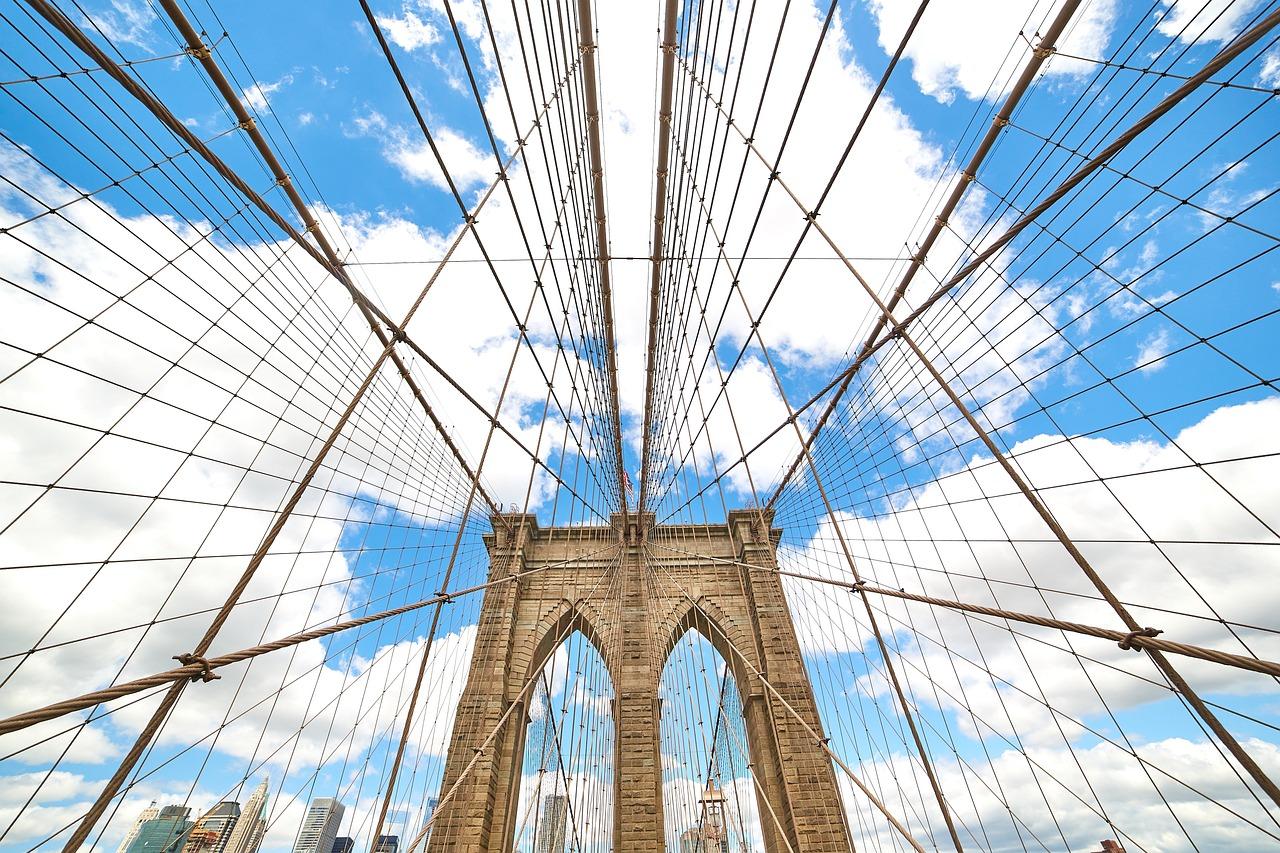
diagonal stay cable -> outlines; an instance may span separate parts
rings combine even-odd
[[[896,307],[958,206],[997,139],[1048,57],[1053,54],[1057,42],[1080,4],[1080,0],[1067,0],[1046,30],[984,136],[972,155],[923,241],[911,255],[909,263],[887,304],[890,310]],[[804,446],[810,449],[852,381],[854,372],[849,372],[829,400],[826,408],[811,427]],[[803,458],[802,451],[795,458],[766,503],[766,507],[772,507],[800,466]],[[860,351],[859,356],[871,348],[886,321],[883,315],[878,318]],[[909,30],[893,59],[896,63],[910,35]],[[834,173],[818,203],[819,208],[836,177]],[[805,234],[811,224],[806,219]],[[850,148],[856,140],[856,136],[850,140]],[[882,77],[880,88],[886,83]]]
[[[479,481],[436,416],[395,349],[395,342],[407,340],[403,328],[420,306],[436,276],[431,276],[399,327],[391,321],[356,288],[303,203],[227,83],[210,54],[176,5],[165,1],[165,7],[208,72],[218,83],[283,188],[324,251],[316,249],[232,170],[182,124],[164,104],[140,86],[48,0],[29,0],[29,5],[73,43],[102,66],[123,87],[220,173],[229,183],[249,199],[345,286],[385,348],[348,406],[262,542],[221,609],[191,654],[200,658],[207,651],[299,501],[364,394],[388,358],[392,360],[470,480]],[[66,853],[72,853],[79,848],[183,691],[185,682],[175,682],[65,847]],[[478,489],[493,510],[498,508],[483,488]],[[395,334],[390,337],[378,323],[380,318]]]

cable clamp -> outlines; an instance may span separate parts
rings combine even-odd
[[[406,334],[402,327],[391,326],[390,330],[392,333],[392,339],[397,342],[408,344],[408,339]]]
[[[1055,53],[1055,48],[1051,46],[1047,47],[1043,46],[1035,46],[1032,51],[1033,55],[1038,58],[1043,59],[1048,57]]]
[[[1141,651],[1141,648],[1133,649],[1132,643],[1136,638],[1141,637],[1153,638],[1162,633],[1162,629],[1147,627],[1141,630],[1128,632],[1125,637],[1118,644],[1119,648],[1126,650],[1132,650]]]
[[[211,48],[202,42],[196,45],[192,45],[185,48],[184,53],[194,58],[202,60],[207,59],[211,57]]]
[[[475,225],[477,221],[477,217],[469,212],[465,214],[463,218],[466,223],[470,225]]]
[[[580,45],[579,49],[580,55],[585,56],[593,53],[596,49],[596,45],[592,43]]]
[[[975,175],[968,171],[962,171],[960,174],[962,180],[966,182],[971,182],[975,180]]]
[[[867,584],[867,580],[858,580],[853,583],[850,588],[850,591],[856,594],[862,594]]]
[[[289,175],[285,174],[276,180],[273,186],[278,187],[283,187],[287,186],[291,183],[291,179]]]
[[[662,46],[662,50],[664,54],[674,55],[677,50],[677,44],[673,43],[664,43]]]
[[[770,176],[770,180],[777,180],[780,176],[780,172],[775,170],[771,172]]]
[[[993,122],[996,127],[1002,128],[1008,126],[1010,122],[1009,119],[1001,116],[997,116]]]
[[[447,604],[453,602],[453,596],[446,591],[442,590],[436,592],[435,596],[440,599],[440,604]]]
[[[200,665],[201,671],[192,675],[190,679],[193,683],[197,681],[208,682],[220,679],[220,676],[213,672],[207,659],[201,656],[190,653],[184,653],[172,657],[183,666]]]
[[[816,222],[816,218],[820,213],[816,210],[806,212],[804,219],[805,218],[808,222]]]
[[[256,129],[256,122],[254,118],[250,117],[236,125],[238,129],[249,131]]]

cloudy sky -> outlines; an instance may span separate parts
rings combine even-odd
[[[590,169],[573,8],[475,0],[370,2],[436,146],[429,146],[358,2],[184,4],[358,287],[422,347],[395,369],[336,280],[20,0],[5,0],[0,25],[0,279],[0,709],[7,715],[167,667],[209,622],[367,374],[374,377],[213,646],[220,652],[485,582],[489,498],[557,525],[601,524],[618,508],[594,279]],[[914,342],[1134,616],[1179,641],[1275,660],[1280,467],[1278,213],[1280,48],[1268,33],[938,301],[925,300],[965,262],[1276,5],[1260,0],[1083,0],[894,312],[915,313]],[[941,207],[1061,4],[1053,0],[931,0],[886,79],[918,4],[881,0],[680,4],[661,303],[649,316],[662,3],[597,3],[595,18],[623,468],[661,522],[704,522],[771,498],[828,401],[819,394],[859,351]],[[1109,836],[1136,850],[1263,849],[1280,841],[1280,813],[1172,692],[1147,657],[1102,641],[885,598],[871,602],[966,847],[1082,850]],[[860,367],[803,465],[774,503],[784,571],[850,583],[852,562],[875,584],[1112,628],[1122,625],[916,353],[894,338]],[[476,629],[478,594],[439,609],[424,609],[227,669],[221,681],[191,687],[93,840],[109,850],[151,799],[203,808],[272,780],[266,850],[289,849],[308,799],[337,793],[348,805],[344,833],[368,836],[425,644],[432,643],[391,828],[412,836],[438,783]],[[831,746],[923,840],[947,838],[862,603],[841,587],[789,577],[785,585]],[[0,848],[60,846],[159,701],[146,693],[0,739]],[[297,216],[159,6],[140,0],[84,0],[59,6],[291,223]],[[1265,771],[1280,777],[1276,680],[1181,658],[1180,669]],[[599,656],[579,637],[554,659],[547,708],[573,709],[610,738]],[[849,824],[860,846],[892,848],[901,842],[843,776]],[[706,743],[668,763],[670,815],[696,802]],[[580,755],[574,800],[606,810],[609,759]],[[659,324],[649,466],[643,466],[649,321]],[[694,673],[721,666],[698,638],[671,660]],[[726,782],[759,825],[749,776]],[[540,791],[526,765],[524,813]],[[715,718],[706,696],[684,714]]]

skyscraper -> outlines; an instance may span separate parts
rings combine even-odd
[[[269,777],[265,777],[250,796],[224,847],[224,853],[256,853],[262,841],[266,826],[266,808],[268,799]]]
[[[136,838],[143,824],[147,821],[156,818],[159,814],[159,808],[153,800],[149,806],[140,812],[134,823],[126,833],[117,849],[117,853],[125,853]]]
[[[372,849],[371,853],[398,853],[399,839],[398,835],[380,835]]]
[[[293,849],[295,853],[330,853],[344,814],[344,806],[334,798],[317,798],[312,800],[310,806],[301,826]]]
[[[429,824],[433,817],[435,812],[439,805],[439,797],[429,797],[426,801],[426,809],[424,819],[424,825]],[[426,833],[424,836],[424,845],[423,849],[425,849],[425,840],[430,838],[431,832],[431,826],[426,826]]]
[[[194,825],[189,819],[190,808],[176,805],[162,807],[156,817],[146,821],[140,826],[136,836],[127,849],[127,853],[175,853],[181,849],[186,840],[187,835]]]
[[[234,801],[224,801],[219,803],[197,821],[188,836],[181,853],[223,853],[225,847],[241,814],[239,803]]]
[[[537,853],[563,853],[566,836],[566,827],[568,812],[568,799],[566,795],[552,794],[544,797],[541,816],[539,820],[535,847]]]
[[[354,839],[350,837],[340,836],[335,838],[333,843],[330,849],[330,853],[354,853],[355,843]]]

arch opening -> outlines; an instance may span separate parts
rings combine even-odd
[[[616,747],[613,680],[599,648],[581,628],[573,628],[567,635],[553,630],[551,637],[564,640],[551,646],[529,698],[515,784],[517,801],[510,833],[510,849],[522,853],[564,853],[568,851],[608,851],[613,849],[614,797],[614,762]]]
[[[750,766],[751,760],[739,677],[708,634],[716,630],[710,626],[705,633],[693,625],[680,625],[663,666],[658,688],[666,850],[684,853],[722,853],[766,850],[761,823],[761,804]]]

